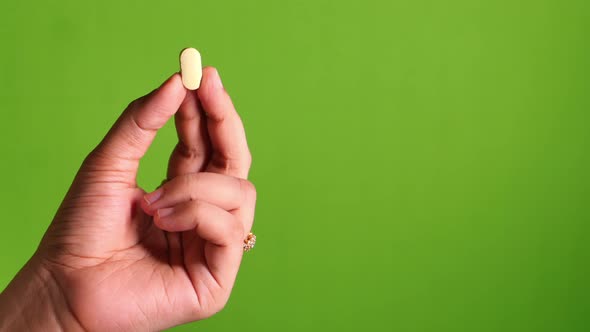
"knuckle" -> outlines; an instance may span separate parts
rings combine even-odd
[[[252,157],[249,151],[244,152],[238,151],[233,151],[229,152],[226,152],[223,154],[215,152],[212,157],[210,162],[213,167],[220,170],[224,174],[229,174],[245,170],[249,170],[251,166],[252,162]]]
[[[194,178],[193,174],[182,174],[184,175],[180,176],[179,183],[179,190],[183,195],[187,195],[190,200],[193,201],[197,199],[197,197],[195,193],[194,192],[193,186]]]
[[[113,159],[108,156],[109,155],[104,154],[100,146],[98,146],[89,153],[84,159],[81,166],[81,171],[85,172],[100,171],[105,170],[112,169],[113,163]]]
[[[203,217],[202,215],[204,212],[204,206],[203,202],[198,200],[195,200],[191,202],[190,207],[190,211],[189,212],[196,224]]]
[[[229,159],[233,161],[233,165],[235,169],[244,169],[249,170],[251,166],[252,162],[252,157],[251,153],[247,147],[246,149],[235,153],[236,158],[231,159]]]
[[[182,142],[179,142],[176,147],[178,154],[187,159],[195,159],[199,158],[203,156],[203,152],[195,146],[190,146]]]
[[[199,215],[204,209],[205,203],[200,200],[193,200],[191,204],[193,214],[195,215]]]
[[[244,179],[241,180],[242,186],[242,187],[248,196],[256,196],[256,186],[254,186],[254,183]]]
[[[243,202],[248,202],[255,201],[256,199],[257,191],[255,185],[251,182],[245,179],[239,179],[240,183],[240,186],[243,197]]]
[[[245,154],[244,161],[244,162],[249,169],[251,167],[253,158],[251,153],[250,150],[247,150]]]
[[[240,241],[243,239],[244,235],[244,229],[242,225],[237,218],[232,218],[231,222],[229,226],[229,234],[233,242],[234,241]]]
[[[204,175],[201,173],[192,173],[186,175],[185,189],[189,196],[191,200],[197,200],[199,196],[199,187],[198,183],[202,181]]]
[[[130,110],[138,107],[142,100],[142,98],[139,98],[132,101],[127,105],[126,109],[128,109]]]

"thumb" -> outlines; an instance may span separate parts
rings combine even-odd
[[[175,73],[158,88],[149,94],[130,103],[103,140],[85,161],[86,166],[95,169],[116,171],[119,180],[130,181],[134,183],[140,159],[144,156],[156,135],[157,131],[164,126],[168,119],[176,113],[185,97],[186,91],[182,84],[179,73]],[[125,178],[121,179],[122,174]]]

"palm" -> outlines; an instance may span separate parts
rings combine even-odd
[[[55,272],[64,286],[70,289],[68,301],[83,326],[93,329],[93,318],[104,317],[95,329],[103,330],[136,328],[148,321],[148,325],[141,328],[158,328],[158,321],[163,317],[177,317],[179,322],[187,321],[196,314],[203,319],[215,312],[215,303],[222,301],[228,296],[229,290],[220,288],[210,272],[206,257],[211,254],[211,247],[194,232],[168,233],[154,226],[150,216],[137,207],[144,193],[142,189],[112,190],[101,188],[101,184],[94,185],[84,184],[88,191],[75,195],[69,195],[63,205],[83,207],[70,212],[67,208],[61,208],[50,234],[60,234],[59,238],[48,238],[49,244],[60,248],[58,256],[49,258],[52,262],[63,262]],[[84,228],[81,223],[91,218],[97,227]],[[92,206],[84,206],[84,201],[92,201]],[[92,196],[95,190],[100,196]],[[116,322],[116,326],[109,326],[111,322]],[[67,243],[76,243],[75,247]],[[119,317],[112,317],[114,312]]]

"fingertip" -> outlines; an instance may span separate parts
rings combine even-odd
[[[200,98],[204,98],[206,99],[214,94],[216,90],[222,89],[223,87],[218,71],[215,67],[209,66],[203,68],[202,84],[198,92]]]
[[[145,195],[144,195],[142,199],[141,198],[140,206],[144,212],[148,215],[153,216],[154,214],[154,212],[149,203]]]
[[[168,119],[177,112],[186,95],[186,89],[183,87],[179,73],[174,73],[154,91],[141,99],[141,103],[134,110],[134,119],[140,128],[150,130],[157,130],[164,126]]]
[[[159,209],[155,212],[153,217],[154,223],[157,227],[165,231],[175,232],[178,231],[183,231],[183,229],[178,229],[178,225],[169,217],[174,213],[174,208],[163,208]]]
[[[203,78],[210,78],[215,76],[219,76],[216,67],[210,66],[204,66],[202,70]]]
[[[183,100],[186,94],[187,90],[182,83],[181,75],[177,72],[169,77],[162,85],[159,89],[164,89],[172,95],[176,96],[175,100]]]
[[[160,229],[166,231],[168,231],[165,226],[166,226],[165,223],[162,222],[162,218],[159,215],[158,211],[156,211],[153,215],[153,221],[155,226]]]
[[[231,99],[223,86],[220,76],[216,68],[212,67],[205,67],[203,70],[203,79],[201,87],[197,92],[200,101],[206,114],[210,120],[220,121],[224,119],[228,113],[235,112]]]
[[[179,73],[175,73],[170,76],[156,89],[149,94],[143,97],[144,103],[149,103],[150,101],[160,103],[164,105],[173,104],[180,104],[184,99],[186,95],[186,90],[182,83],[181,77]]]

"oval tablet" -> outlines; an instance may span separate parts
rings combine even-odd
[[[183,84],[187,89],[191,90],[195,90],[199,88],[201,80],[202,75],[201,58],[200,53],[194,48],[186,48],[181,52],[180,57],[181,75]]]

